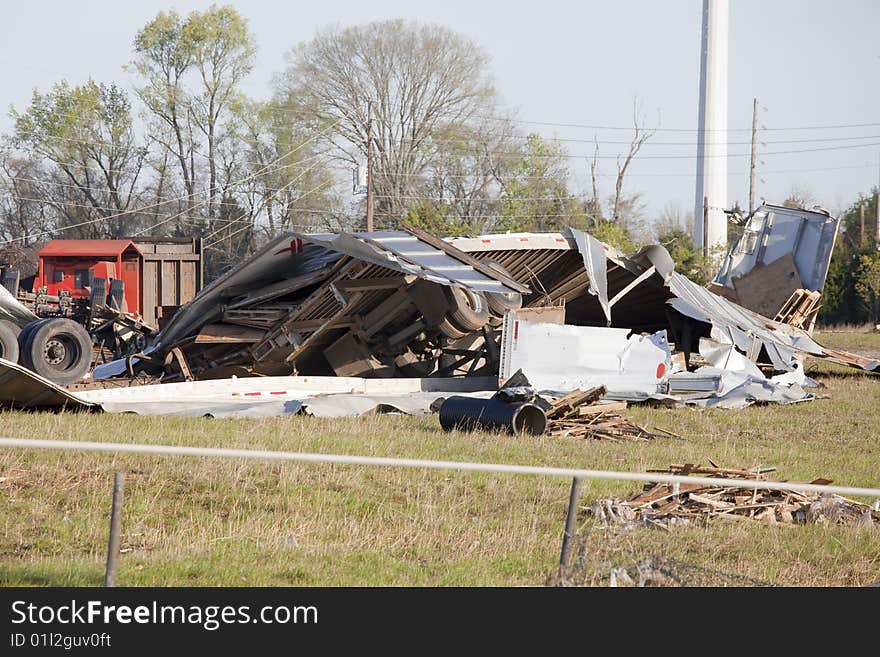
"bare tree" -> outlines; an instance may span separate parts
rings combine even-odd
[[[0,191],[4,192],[0,205],[0,238],[8,242],[13,241],[23,247],[39,242],[44,234],[48,234],[55,226],[54,217],[42,200],[46,193],[46,186],[40,181],[47,180],[49,175],[35,158],[24,156],[7,150],[0,154]]]
[[[185,76],[191,68],[194,56],[184,36],[182,22],[178,14],[172,11],[167,13],[161,12],[136,35],[133,47],[137,57],[130,66],[145,82],[135,90],[148,110],[157,121],[152,132],[153,139],[162,145],[178,163],[187,200],[188,218],[191,218],[195,192],[195,154],[196,146],[193,125],[194,121],[191,98],[185,87]]]
[[[594,228],[598,227],[604,219],[599,193],[598,177],[599,173],[598,165],[599,151],[598,139],[594,137],[595,145],[593,157],[590,163],[590,172],[592,196],[585,204],[585,211],[588,218]]]
[[[643,121],[640,116],[638,99],[633,100],[633,124],[634,132],[627,152],[622,161],[618,158],[617,166],[618,170],[615,185],[615,193],[613,199],[611,217],[613,221],[622,221],[621,211],[624,205],[623,188],[626,173],[633,159],[638,153],[643,145],[655,134],[655,130],[646,130],[642,125]]]
[[[313,40],[294,49],[289,56],[290,65],[278,81],[278,93],[288,111],[297,112],[308,118],[317,130],[327,131],[326,139],[342,161],[355,165],[366,157],[367,143],[368,105],[372,108],[373,130],[376,153],[373,178],[379,223],[394,223],[408,205],[418,177],[424,174],[441,145],[434,138],[491,111],[495,105],[495,91],[487,74],[488,58],[474,42],[444,27],[393,20],[342,29],[334,28],[320,32]]]

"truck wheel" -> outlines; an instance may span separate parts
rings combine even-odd
[[[60,318],[53,318],[33,328],[28,337],[23,351],[28,367],[41,376],[59,385],[63,385],[79,381],[89,372],[93,354],[91,338],[83,327],[72,320]]]
[[[19,351],[19,347],[17,338],[18,326],[7,320],[0,320],[0,358],[14,363],[18,363]]]
[[[489,311],[487,301],[482,294],[464,288],[452,287],[446,287],[444,291],[450,304],[450,310],[447,317],[456,327],[464,331],[476,331],[485,326],[489,318]]]
[[[439,330],[450,339],[459,339],[467,336],[468,333],[457,328],[454,324],[450,322],[448,318],[444,317],[439,326]]]
[[[34,320],[27,324],[18,334],[17,339],[19,350],[19,356],[20,364],[32,370],[32,365],[29,361],[26,347],[28,339],[35,329],[35,328],[44,324],[51,320],[48,318]]]
[[[502,318],[507,311],[516,310],[522,308],[522,298],[521,294],[513,292],[487,292],[485,295],[487,300],[490,312],[497,317]],[[499,273],[512,278],[509,272],[499,263],[490,259],[485,259],[481,262],[490,268]]]

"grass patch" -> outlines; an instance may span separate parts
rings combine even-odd
[[[283,464],[197,458],[5,450],[0,455],[0,585],[99,585],[102,579],[113,471],[127,472],[119,585],[541,585],[555,572],[570,482],[562,479],[344,466]],[[880,457],[876,444],[880,415],[878,376],[811,363],[810,373],[819,379],[830,399],[789,406],[755,407],[734,411],[633,407],[628,413],[639,423],[671,430],[688,439],[622,443],[440,431],[436,416],[323,419],[301,417],[249,420],[0,412],[0,432],[3,436],[326,452],[638,471],[675,462],[714,462],[731,466],[777,466],[782,479],[810,479],[823,475],[842,485],[879,485]],[[641,530],[620,534],[592,528],[583,566],[585,583],[604,584],[611,566],[630,566],[645,556],[660,554],[699,567],[784,585],[859,585],[876,581],[880,572],[880,528],[861,530],[839,527],[765,526],[755,522],[730,522],[672,532]],[[583,500],[635,493],[633,483],[604,481],[585,484]]]

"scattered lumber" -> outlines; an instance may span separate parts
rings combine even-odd
[[[770,524],[833,524],[868,527],[880,522],[880,513],[868,505],[834,494],[804,493],[772,490],[764,488],[744,489],[721,486],[716,487],[696,484],[680,484],[677,489],[671,484],[646,484],[641,492],[625,500],[606,499],[593,502],[589,510],[590,514],[604,524],[635,524],[668,529],[673,526],[689,525],[695,522],[704,523],[716,518],[727,519],[754,519]],[[702,476],[711,478],[767,480],[766,474],[776,468],[745,469],[687,464],[672,464],[665,470],[652,469],[647,471],[669,474]],[[831,484],[831,479],[819,478],[808,483],[823,485]]]
[[[553,436],[616,441],[643,441],[656,438],[671,437],[679,437],[669,432],[652,433],[619,414],[628,407],[626,401],[602,401],[607,391],[603,385],[583,391],[577,390],[557,399],[546,413],[548,424],[548,433]]]

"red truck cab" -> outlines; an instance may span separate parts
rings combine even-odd
[[[132,240],[52,240],[39,251],[39,268],[34,283],[34,293],[44,286],[50,295],[59,295],[63,291],[69,293],[71,297],[86,299],[90,297],[92,282],[95,278],[105,278],[108,290],[113,279],[123,280],[124,285],[125,311],[143,315],[141,292],[143,256]]]

